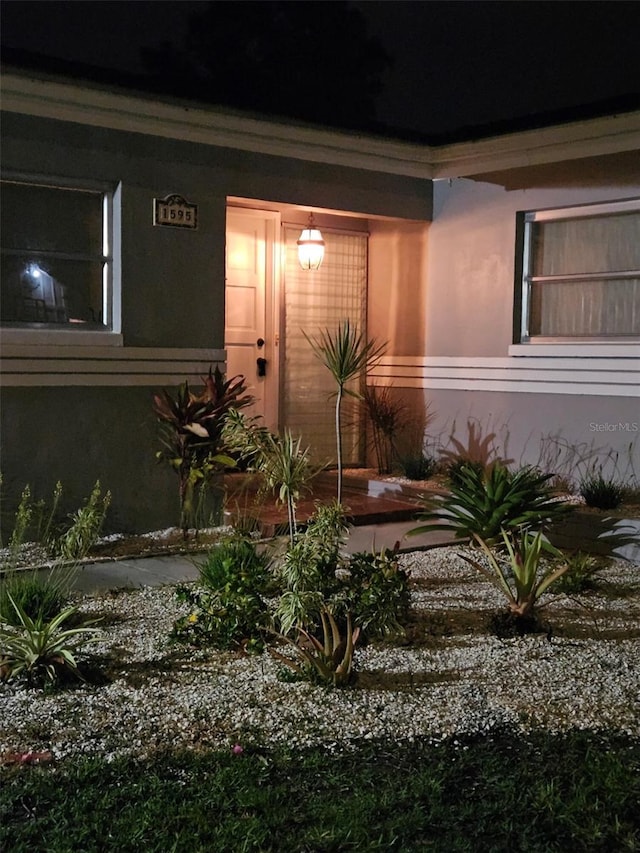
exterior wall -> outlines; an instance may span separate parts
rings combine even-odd
[[[369,224],[369,278],[368,333],[381,342],[388,341],[387,350],[388,356],[413,356],[422,354],[426,345],[425,334],[427,259],[429,224],[424,222],[388,221],[371,220]]]
[[[436,182],[434,188],[434,215],[430,230],[430,244],[428,268],[428,295],[426,309],[426,348],[423,355],[438,356],[504,357],[512,340],[516,231],[516,212],[584,204],[640,197],[640,168],[636,186],[531,188],[509,191],[499,185],[464,179]]]
[[[536,350],[535,345],[512,347],[516,233],[516,212],[640,197],[640,170],[636,169],[637,180],[603,187],[601,176],[590,186],[560,186],[556,169],[556,186],[508,190],[502,185],[464,179],[435,182],[434,218],[428,229],[428,248],[423,315],[424,339],[423,353],[397,350],[371,374],[369,381],[393,385],[417,411],[429,402],[438,419],[426,430],[437,444],[445,447],[451,434],[464,441],[469,420],[484,432],[496,432],[501,454],[520,464],[541,462],[541,445],[571,446],[594,459],[617,458],[619,467],[630,472],[629,461],[640,478],[640,345],[541,347]],[[417,392],[424,396],[417,404]]]
[[[120,273],[122,312],[122,335],[105,335],[100,345],[63,333],[43,337],[3,335],[2,352],[1,461],[5,513],[14,507],[25,484],[29,483],[36,498],[49,497],[57,480],[62,480],[69,511],[81,505],[96,478],[114,494],[108,526],[118,530],[143,530],[178,523],[176,476],[155,464],[155,423],[151,410],[152,394],[162,387],[174,390],[186,377],[196,384],[211,364],[224,363],[225,212],[228,196],[354,212],[363,215],[428,219],[431,214],[431,182],[220,147],[8,113],[3,116],[3,168],[4,174],[98,181],[120,188]],[[176,192],[199,206],[198,231],[152,227],[152,199]]]

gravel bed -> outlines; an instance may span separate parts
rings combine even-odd
[[[429,635],[430,620],[461,612],[489,615],[504,606],[501,594],[458,556],[464,547],[407,553],[400,558],[412,577],[413,642],[404,645],[372,644],[358,649],[354,660],[359,679],[349,689],[331,690],[305,683],[279,680],[280,665],[268,654],[249,656],[226,652],[195,651],[169,643],[168,636],[174,620],[183,613],[171,586],[81,598],[82,612],[101,619],[101,639],[90,647],[94,662],[110,660],[110,682],[100,686],[86,684],[53,693],[0,683],[0,755],[47,750],[56,758],[85,754],[146,756],[159,747],[222,748],[285,744],[297,747],[323,745],[329,749],[344,749],[361,740],[382,737],[403,741],[426,736],[437,740],[451,735],[488,731],[505,725],[522,732],[539,726],[558,732],[572,727],[614,730],[640,737],[640,566],[617,560],[600,573],[600,589],[579,596],[545,595],[545,617],[554,627],[553,633],[501,640],[486,629]],[[423,626],[425,637],[415,636],[415,626]]]

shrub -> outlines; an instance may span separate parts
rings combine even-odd
[[[485,464],[480,461],[475,461],[467,458],[459,457],[454,461],[450,462],[447,467],[447,478],[451,486],[459,486],[464,484],[464,478],[461,476],[463,471],[470,469],[481,475],[485,473]]]
[[[398,432],[406,418],[406,406],[402,401],[393,398],[390,386],[379,387],[374,385],[366,385],[363,394],[363,403],[372,428],[373,445],[376,457],[378,474],[390,474],[393,468],[393,462]]]
[[[0,621],[16,626],[21,624],[14,605],[18,605],[19,610],[24,612],[31,618],[35,620],[39,618],[45,621],[52,619],[64,606],[68,602],[69,594],[70,578],[61,578],[53,579],[53,572],[46,578],[40,577],[37,573],[13,572],[3,578],[0,584]]]
[[[570,508],[567,503],[554,497],[547,483],[551,475],[541,473],[533,468],[526,466],[512,473],[500,463],[496,462],[490,469],[481,470],[466,464],[459,469],[459,483],[451,486],[450,494],[446,496],[432,496],[425,499],[426,512],[421,515],[421,520],[437,522],[433,524],[421,525],[409,531],[410,535],[436,530],[445,530],[453,532],[456,538],[478,537],[488,542],[499,542],[502,529],[507,531],[522,527],[533,529],[543,528],[566,513]]]
[[[284,589],[276,607],[275,616],[283,635],[302,629],[312,633],[320,624],[320,614],[328,608],[337,619],[352,618],[354,624],[373,637],[382,637],[402,633],[400,621],[408,609],[409,598],[407,574],[398,566],[397,553],[389,551],[362,552],[346,557],[339,554],[346,529],[343,508],[336,503],[318,507],[305,532],[301,534],[283,556],[278,575]]]
[[[404,476],[411,480],[425,480],[432,476],[436,468],[436,461],[434,457],[421,453],[405,456],[400,459],[400,466]]]
[[[319,505],[304,531],[297,535],[283,556],[278,569],[278,576],[284,590],[276,608],[275,615],[283,634],[289,634],[294,627],[312,628],[318,625],[319,614],[324,602],[336,593],[338,586],[336,572],[340,564],[340,547],[344,542],[347,529],[343,507],[336,502],[324,505]]]
[[[385,637],[402,634],[403,630],[401,621],[407,614],[409,603],[408,577],[406,572],[399,567],[396,553],[384,549],[379,552],[361,552],[353,554],[345,565],[345,571],[342,575],[343,590],[339,592],[337,598],[344,602],[343,608],[352,613],[354,623],[370,637]]]
[[[200,566],[200,584],[195,587],[180,584],[176,589],[178,600],[189,605],[192,612],[175,622],[172,632],[173,639],[198,645],[211,645],[221,649],[242,648],[251,651],[261,651],[264,646],[264,636],[270,620],[266,597],[273,582],[269,568],[271,560],[267,554],[258,552],[256,544],[245,537],[237,535],[222,540],[210,553],[205,563]]]
[[[238,411],[229,413],[224,426],[223,436],[227,446],[245,462],[249,471],[256,472],[263,478],[266,488],[272,490],[280,501],[287,505],[290,540],[292,544],[297,531],[296,510],[296,503],[303,491],[308,490],[311,479],[317,474],[318,469],[312,465],[309,456],[309,448],[303,448],[301,438],[295,439],[289,430],[284,430],[282,436],[275,435],[265,428],[256,424],[256,419],[247,419]]]
[[[32,684],[54,683],[64,674],[70,674],[82,679],[74,653],[84,643],[97,640],[95,629],[87,625],[80,627],[63,627],[73,618],[77,618],[78,608],[73,606],[60,612],[49,621],[40,616],[32,619],[19,604],[9,595],[9,600],[16,613],[16,626],[0,630],[0,670],[4,679],[11,680],[23,676]]]
[[[568,567],[566,572],[560,576],[554,584],[554,591],[560,593],[571,595],[577,594],[595,587],[593,578],[594,574],[606,567],[606,559],[578,551],[573,554],[564,555],[561,563],[566,563]]]
[[[591,473],[582,479],[579,484],[579,493],[584,499],[587,506],[603,509],[614,509],[618,507],[625,497],[625,487],[621,484],[613,480],[604,478],[601,473]]]
[[[213,474],[226,466],[234,466],[234,460],[223,453],[224,445],[222,435],[225,418],[231,410],[238,410],[251,404],[253,399],[246,391],[245,379],[242,375],[226,380],[217,366],[214,373],[210,369],[207,377],[203,379],[204,387],[199,394],[192,393],[187,382],[181,384],[175,399],[165,390],[159,395],[154,395],[153,408],[160,424],[162,449],[155,454],[157,459],[166,461],[177,472],[179,480],[180,524],[185,536],[190,526],[195,525],[198,506],[204,489],[208,484]]]

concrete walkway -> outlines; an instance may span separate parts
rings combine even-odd
[[[198,565],[204,558],[204,553],[195,553],[191,555],[175,555],[104,561],[84,564],[79,570],[73,585],[76,591],[88,594],[115,589],[135,589],[147,586],[160,586],[198,579]],[[351,527],[345,550],[349,553],[385,548],[392,549],[398,540],[402,550],[417,550],[450,543],[452,537],[441,531],[407,537],[407,531],[416,526],[416,521],[401,521]]]

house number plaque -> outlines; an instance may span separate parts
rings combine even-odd
[[[153,222],[154,226],[163,226],[184,228],[196,230],[197,224],[198,208],[196,204],[189,203],[182,196],[175,194],[171,194],[162,199],[154,199],[154,217]]]

